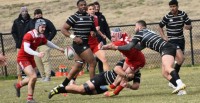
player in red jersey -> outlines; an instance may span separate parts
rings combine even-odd
[[[52,48],[54,48],[62,52],[64,52],[64,49],[57,46],[50,41],[47,40],[43,34],[45,30],[46,26],[46,22],[42,19],[38,19],[35,24],[35,29],[32,30],[26,33],[23,38],[22,45],[18,53],[17,58],[17,62],[20,66],[20,68],[24,71],[27,76],[28,77],[19,82],[14,84],[15,90],[16,88],[16,93],[17,97],[20,97],[20,88],[26,85],[28,85],[28,92],[27,103],[35,103],[33,96],[35,85],[37,78],[36,69],[36,65],[34,60],[34,56],[42,57],[46,54],[43,52],[36,52],[37,47],[41,45],[46,45]]]
[[[114,89],[114,91],[109,91],[104,94],[107,96],[111,96],[118,95],[121,90],[126,86],[127,86],[127,82],[129,78],[128,77],[129,74],[132,74],[134,78],[135,71],[136,72],[140,69],[145,65],[145,59],[144,55],[139,49],[133,48],[127,51],[123,50],[118,50],[126,57],[125,60],[124,64],[123,69],[116,70],[118,75],[118,79],[114,80],[120,82],[120,83],[117,87],[117,83],[114,83],[105,88],[108,89]],[[104,49],[108,49],[109,50],[111,45],[120,46],[125,45],[129,43],[129,38],[127,34],[126,33],[122,33],[120,29],[118,28],[113,28],[115,29],[111,30],[111,37],[112,43],[105,45],[104,45],[100,48]]]
[[[98,48],[99,43],[96,36],[95,35],[91,35],[90,34],[88,43],[92,51],[98,59],[99,58],[103,63],[103,67],[104,71],[108,71],[109,70],[109,66],[107,60],[105,56],[105,51],[103,50],[99,50],[99,46]],[[96,30],[100,36],[101,35],[104,39],[105,38],[107,37],[100,31],[100,27],[98,23],[98,18],[95,14],[95,6],[92,2],[91,4],[88,4],[87,9],[87,13],[91,15],[89,16],[92,16],[94,23],[94,24],[96,28]]]

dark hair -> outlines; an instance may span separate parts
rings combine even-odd
[[[144,27],[146,27],[146,22],[144,20],[140,20],[136,22],[139,24],[140,24]]]
[[[77,3],[77,7],[80,2],[81,2],[86,0],[78,0]]]
[[[176,0],[171,0],[169,3],[169,5],[174,5],[178,6],[178,1]]]
[[[38,14],[42,14],[42,10],[41,9],[37,9],[34,11],[34,15]]]
[[[94,6],[94,3],[91,3],[87,5],[87,7],[92,6]]]
[[[92,4],[97,5],[101,6],[100,5],[98,1],[97,1],[96,1]]]

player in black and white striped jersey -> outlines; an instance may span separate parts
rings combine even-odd
[[[177,47],[176,61],[174,68],[175,69],[177,73],[179,73],[181,65],[183,64],[184,60],[185,42],[184,34],[183,33],[183,29],[189,30],[192,29],[191,22],[191,21],[188,16],[184,11],[178,10],[179,5],[177,0],[172,0],[169,2],[169,6],[171,11],[166,15],[163,18],[159,24],[159,31],[162,38],[169,42],[173,44]],[[163,28],[165,26],[166,26],[167,36],[165,36]],[[169,83],[169,86],[173,87],[173,85]]]
[[[146,22],[143,20],[138,20],[135,26],[135,30],[136,34],[134,36],[132,40],[129,44],[122,46],[117,46],[111,45],[113,46],[109,47],[115,50],[129,50],[134,47],[136,47],[137,44],[140,43],[141,47],[145,48],[146,47],[151,49],[160,53],[162,58],[162,73],[165,78],[173,84],[177,86],[176,87],[174,91],[171,93],[176,93],[186,88],[186,86],[182,81],[177,73],[173,68],[173,66],[176,54],[176,48],[173,44],[169,43],[163,39],[158,35],[154,32],[147,29],[146,26]]]
[[[72,46],[75,52],[75,57],[74,55],[75,63],[67,76],[63,82],[63,83],[57,86],[51,90],[50,95],[51,96],[52,96],[59,93],[63,91],[65,91],[65,86],[67,86],[72,78],[76,76],[79,72],[79,71],[83,69],[83,65],[85,61],[86,62],[91,66],[89,68],[90,78],[94,77],[95,73],[95,69],[94,68],[96,64],[96,61],[90,48],[88,44],[88,39],[89,35],[92,35],[96,29],[93,22],[92,18],[86,13],[87,5],[86,1],[84,0],[78,0],[77,3],[78,11],[73,15],[68,18],[61,29],[62,34],[63,34],[67,37],[69,37],[74,40]],[[73,31],[73,33],[69,33],[71,27]]]
[[[106,71],[99,74],[87,81],[83,84],[82,85],[78,85],[74,84],[68,85],[65,87],[65,91],[62,91],[62,93],[70,93],[74,94],[91,95],[99,94],[103,93],[109,89],[102,88],[102,85],[104,88],[104,85],[109,85],[114,82],[117,76],[117,72],[119,72],[119,69],[122,70],[125,60],[126,59],[123,59],[118,62],[113,70]],[[135,73],[134,77],[129,79],[129,81],[130,81],[134,82],[131,84],[130,82],[130,84],[128,83],[126,87],[132,90],[136,90],[139,89],[140,83],[141,74],[139,70],[136,72]],[[50,99],[55,95],[50,95],[49,99]],[[132,75],[128,75],[128,77],[132,77]]]

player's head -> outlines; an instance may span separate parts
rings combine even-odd
[[[89,4],[87,6],[87,13],[91,15],[95,15],[95,7],[93,3]]]
[[[144,20],[140,20],[136,22],[135,27],[135,31],[136,33],[141,30],[145,28],[147,27],[145,26],[147,26],[145,21]]]
[[[122,37],[122,33],[119,27],[115,27],[117,28],[112,28],[111,31],[111,41],[114,42],[120,40]]]
[[[85,0],[78,0],[77,3],[77,5],[79,12],[84,13],[85,13],[87,8],[87,4]]]
[[[96,1],[94,2],[95,8],[95,12],[100,12],[100,5],[98,1]]]
[[[169,3],[170,11],[172,14],[176,14],[178,11],[178,1],[176,0],[171,0]]]
[[[37,19],[35,23],[35,29],[40,33],[38,34],[43,34],[46,28],[46,23],[44,19]]]

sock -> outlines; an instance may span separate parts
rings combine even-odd
[[[180,80],[182,79],[177,79],[179,80],[176,80],[177,85],[180,85],[184,83]]]
[[[170,80],[170,84],[171,82],[176,88],[177,86],[177,84],[175,79],[171,78]]]
[[[175,69],[177,73],[179,73],[181,65],[180,65],[176,63],[174,67],[174,69]]]
[[[27,99],[28,100],[33,100],[33,95],[32,94],[28,94]]]
[[[58,93],[67,93],[67,90],[65,90],[65,87],[61,87],[57,89],[58,91]]]
[[[21,88],[22,86],[22,82],[21,81],[17,83],[16,86],[17,88]]]
[[[120,85],[118,86],[117,87],[114,92],[115,95],[118,95],[120,91],[124,88],[124,87]]]
[[[115,89],[116,87],[116,85],[112,83],[112,84],[108,86],[112,89]]]
[[[75,81],[76,79],[76,78],[75,76],[74,78],[71,79]]]
[[[175,81],[181,78],[179,76],[178,74],[174,69],[170,74]]]
[[[65,79],[62,84],[63,84],[64,87],[67,86],[70,81],[68,78],[65,78]]]

